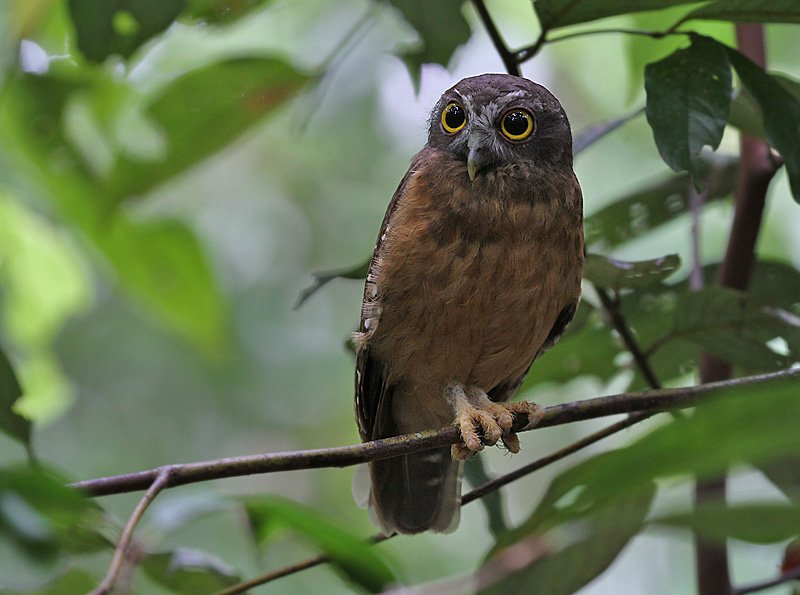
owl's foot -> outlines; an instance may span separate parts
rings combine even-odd
[[[445,389],[445,396],[454,408],[455,414],[455,422],[461,432],[463,442],[452,446],[452,457],[456,460],[467,460],[484,448],[484,444],[491,446],[501,440],[509,452],[516,453],[520,450],[518,437],[512,430],[514,415],[523,414],[529,419],[525,429],[535,426],[544,414],[539,406],[531,402],[499,403],[493,402],[484,391],[476,387],[470,387],[466,389],[458,383],[451,383]]]

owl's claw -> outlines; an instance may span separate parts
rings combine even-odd
[[[527,428],[534,427],[543,416],[540,406],[527,402],[520,402],[507,404],[493,402],[484,391],[476,387],[469,387],[465,390],[459,383],[452,383],[445,388],[445,396],[454,408],[456,425],[460,429],[463,442],[453,446],[451,452],[454,460],[466,460],[484,448],[484,444],[491,446],[501,440],[509,452],[516,453],[520,450],[518,437],[512,430],[514,414],[525,414],[528,420]]]

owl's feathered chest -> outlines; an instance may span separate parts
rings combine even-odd
[[[470,183],[464,165],[449,159],[433,160],[412,175],[394,211],[390,215],[368,278],[363,315],[368,321],[361,342],[368,342],[380,359],[403,363],[399,368],[416,370],[422,380],[448,374],[466,381],[477,368],[483,384],[497,382],[529,364],[551,327],[541,323],[555,318],[563,306],[578,297],[581,278],[560,279],[568,261],[582,258],[580,215],[564,217],[564,196],[555,194],[558,180],[549,183],[512,165]],[[451,362],[450,370],[441,370],[443,361]],[[581,202],[579,193],[569,199]]]

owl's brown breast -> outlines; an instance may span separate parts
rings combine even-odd
[[[519,164],[499,168],[470,181],[463,163],[440,151],[425,149],[416,159],[417,166],[388,222],[372,271],[365,307],[372,313],[369,327],[360,339],[385,366],[387,384],[400,383],[416,402],[424,401],[432,417],[450,414],[441,395],[445,385],[452,381],[481,387],[485,391],[524,373],[544,343],[562,309],[578,300],[583,253],[581,192],[572,171],[542,171]]]

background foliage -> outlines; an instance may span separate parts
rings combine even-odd
[[[337,277],[370,253],[385,206],[411,155],[424,144],[425,117],[441,91],[465,76],[505,69],[472,2],[282,0],[4,0],[0,36],[0,437],[0,593],[85,593],[98,585],[137,494],[85,501],[65,483],[179,462],[357,443],[352,411],[352,360],[344,342],[357,321],[361,286]],[[796,3],[790,0],[636,1],[493,0],[487,6],[509,46],[541,49],[521,70],[561,98],[576,134],[576,169],[586,200],[587,261],[585,299],[569,334],[533,368],[521,395],[547,405],[648,386],[604,312],[596,285],[613,295],[661,384],[696,384],[699,352],[704,349],[732,363],[740,374],[782,370],[797,362],[800,351],[800,215],[800,103]],[[800,535],[796,387],[780,382],[732,393],[685,419],[655,418],[504,489],[505,522],[472,503],[455,535],[428,535],[366,547],[360,538],[374,532],[365,513],[352,504],[349,470],[322,469],[187,486],[159,496],[136,535],[129,568],[119,578],[119,593],[210,593],[322,550],[335,563],[283,579],[270,592],[379,592],[397,579],[412,585],[476,572],[489,592],[536,586],[550,593],[687,593],[693,588],[690,530],[729,543],[735,583],[771,578],[788,542]],[[694,264],[709,285],[726,244],[737,161],[738,129],[766,138],[785,162],[771,188],[750,295],[712,287],[693,293],[688,277]],[[480,455],[493,474],[503,473],[605,425],[594,421],[525,434],[522,454],[512,459],[496,449]],[[734,50],[733,20],[766,23],[769,75]],[[692,510],[689,476],[715,477],[733,468],[730,498]],[[522,546],[547,552],[511,574],[493,571]],[[691,240],[691,202],[698,190],[703,196],[697,263]],[[292,309],[319,269],[337,271],[317,280],[326,287]],[[591,29],[636,31],[582,35]]]

